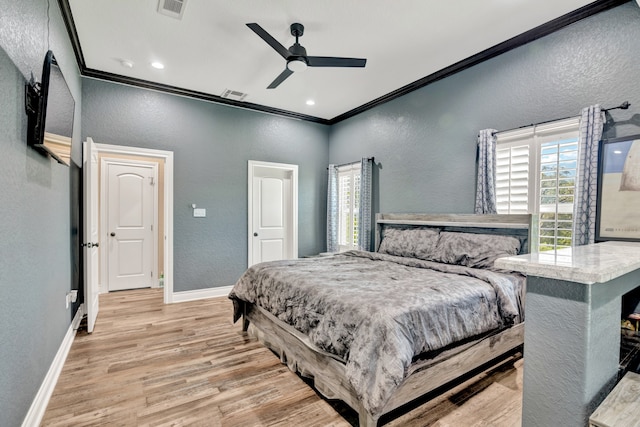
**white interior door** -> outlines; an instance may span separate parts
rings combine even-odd
[[[297,258],[297,165],[288,165],[259,162],[250,162],[249,167],[250,178],[249,199],[249,266],[261,262],[285,259]]]
[[[84,287],[85,301],[85,307],[87,315],[87,329],[89,333],[93,332],[99,308],[99,258],[98,245],[99,239],[98,216],[98,153],[94,142],[89,138],[83,143],[84,215],[85,228],[84,232],[85,238],[83,243],[84,249],[84,263],[85,283]]]
[[[107,163],[107,185],[106,190],[107,210],[106,229],[108,245],[106,249],[108,253],[108,291],[151,287],[153,282],[154,238],[154,190],[157,171],[157,166],[153,164],[129,164]]]

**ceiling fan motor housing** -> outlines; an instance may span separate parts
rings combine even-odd
[[[295,43],[295,44],[289,47],[289,49],[288,49],[292,56],[301,57],[306,57],[307,55],[306,49],[301,45],[299,43]]]

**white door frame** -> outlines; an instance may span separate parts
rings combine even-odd
[[[287,233],[289,239],[293,240],[290,243],[294,258],[298,258],[298,165],[249,160],[248,163],[248,253],[248,266],[253,265],[253,195],[253,187],[254,171],[256,167],[265,168],[271,168],[291,172],[292,179],[290,200],[291,200],[292,215],[291,222],[291,233]]]
[[[116,154],[140,157],[159,158],[164,160],[164,259],[164,304],[172,303],[174,298],[173,293],[173,185],[173,177],[174,153],[171,151],[159,150],[97,143],[96,146],[100,154]]]
[[[158,222],[158,193],[157,189],[158,173],[158,163],[133,159],[113,158],[102,156],[100,163],[101,170],[100,183],[100,241],[105,242],[102,246],[100,263],[101,265],[101,293],[105,293],[109,291],[108,280],[109,274],[109,254],[107,249],[108,235],[108,213],[109,201],[107,192],[105,191],[108,180],[108,165],[140,166],[149,167],[154,171],[155,186],[153,192],[153,227],[157,226]],[[152,234],[152,270],[154,273],[152,280],[152,287],[158,287],[159,280],[158,263],[158,246],[157,231],[154,227]]]

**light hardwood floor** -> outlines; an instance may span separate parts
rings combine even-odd
[[[158,288],[101,294],[99,316],[93,333],[78,332],[42,422],[43,426],[343,426],[357,425],[357,414],[342,403],[324,400],[301,378],[287,369],[272,352],[242,332],[240,322],[232,324],[232,304],[226,297],[167,305],[162,304],[162,292]],[[513,359],[473,378],[437,397],[405,409],[402,415],[392,414],[381,419],[380,425],[417,427],[490,426],[511,427],[521,425],[522,359]]]

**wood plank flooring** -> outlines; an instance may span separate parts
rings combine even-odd
[[[162,304],[162,292],[159,288],[111,293],[100,296],[100,313],[93,333],[78,332],[42,422],[43,426],[334,426],[357,426],[357,414],[342,403],[324,400],[301,378],[287,369],[273,353],[241,331],[240,322],[232,325],[232,303],[225,297],[167,305]],[[471,379],[436,398],[407,409],[400,415],[393,413],[381,420],[380,425],[418,427],[488,426],[511,427],[521,425],[522,359],[505,363]]]

